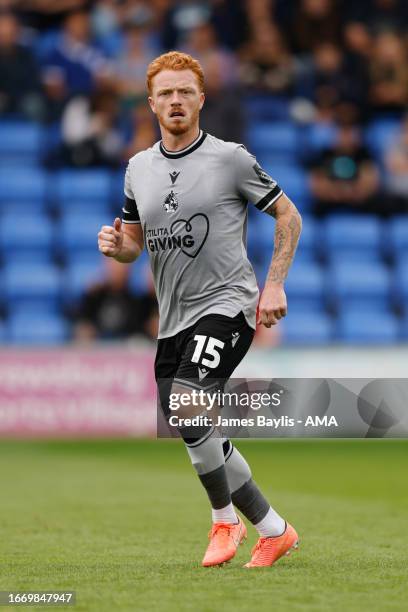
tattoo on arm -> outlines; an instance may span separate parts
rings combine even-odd
[[[277,201],[270,206],[265,212],[276,218],[276,222],[274,244],[274,251],[271,264],[268,272],[267,281],[274,282],[283,282],[286,277],[294,256],[296,249],[301,229],[301,218],[296,208],[290,200],[285,197],[280,197]]]

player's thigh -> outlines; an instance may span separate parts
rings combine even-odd
[[[192,329],[186,339],[179,366],[174,381],[188,381],[206,387],[206,381],[213,379],[225,381],[230,377],[247,352],[253,340],[254,331],[247,323],[244,315],[241,311],[235,318],[222,315],[209,315],[201,319]]]
[[[174,337],[162,339],[158,341],[157,349],[154,367],[158,393],[162,409],[165,415],[169,414],[169,398],[171,391],[172,383],[179,367],[180,359],[178,348],[178,337]]]

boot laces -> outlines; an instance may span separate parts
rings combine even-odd
[[[263,546],[268,538],[260,538],[255,545],[252,550],[251,553],[253,557],[256,557],[262,553]]]
[[[212,538],[218,534],[221,534],[225,532],[225,535],[229,536],[233,525],[228,523],[217,523],[212,526],[212,528],[209,533],[209,538]]]

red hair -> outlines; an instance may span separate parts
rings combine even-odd
[[[191,70],[196,75],[200,91],[204,91],[204,74],[201,66],[198,61],[188,54],[176,51],[171,51],[161,55],[152,61],[147,68],[146,79],[147,90],[150,96],[152,92],[152,80],[158,73],[164,70]]]

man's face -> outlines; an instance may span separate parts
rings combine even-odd
[[[149,98],[149,103],[153,111],[156,115],[160,124],[173,135],[180,135],[187,132],[198,120],[199,113],[204,103],[204,94],[200,91],[197,77],[190,69],[176,71],[170,70],[163,70],[154,77],[152,84],[152,94]]]
[[[5,15],[0,17],[0,47],[10,47],[14,45],[18,42],[18,38],[19,28],[18,23],[14,17],[10,15]]]

